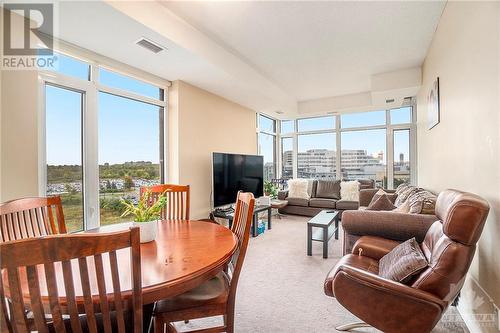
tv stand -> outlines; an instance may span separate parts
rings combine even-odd
[[[252,237],[258,236],[257,227],[258,229],[258,213],[266,211],[268,216],[267,221],[267,227],[269,231],[271,228],[271,212],[272,208],[271,205],[255,205],[251,229],[252,233]],[[229,207],[230,210],[225,209],[217,208],[211,213],[215,217],[227,219],[229,222],[229,227],[231,229],[234,216],[234,208]]]

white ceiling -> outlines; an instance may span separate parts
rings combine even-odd
[[[444,6],[445,2],[205,2],[109,1],[59,1],[59,30],[56,37],[168,80],[183,80],[258,111],[272,113],[280,109],[288,116],[296,114],[301,101],[340,97],[347,94],[369,94],[372,89],[373,75],[418,67],[422,64]],[[156,55],[133,44],[143,36],[165,46],[169,49]]]

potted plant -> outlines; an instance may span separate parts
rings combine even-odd
[[[271,197],[272,199],[276,199],[278,194],[278,189],[276,185],[275,185],[270,181],[265,181],[264,184],[264,194],[267,196]]]
[[[159,195],[156,201],[152,204],[150,204],[150,197],[151,191],[147,191],[139,199],[137,206],[131,202],[122,198],[121,202],[125,209],[121,216],[122,217],[133,215],[135,220],[133,222],[134,226],[139,226],[140,230],[140,243],[146,243],[152,241],[156,238],[157,228],[157,222],[160,218],[162,209],[164,208],[167,202],[167,197],[163,194]]]

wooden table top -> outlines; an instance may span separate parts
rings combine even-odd
[[[156,240],[152,242],[141,244],[141,256],[143,303],[149,304],[161,299],[172,297],[194,288],[221,271],[236,249],[237,245],[237,238],[229,229],[214,223],[195,221],[160,221],[158,225],[158,232]],[[122,291],[130,291],[130,264],[129,249],[117,251],[118,266],[120,270],[120,283]],[[89,233],[106,233],[130,228],[131,223],[122,223],[85,231]],[[59,296],[61,303],[64,303],[65,293],[61,265],[56,262],[55,267],[58,280]],[[79,278],[77,261],[73,260],[73,274],[76,296],[82,295]],[[112,293],[111,275],[109,267],[105,267],[105,278],[108,294]],[[45,282],[40,282],[41,297],[47,299],[47,293]],[[91,289],[93,295],[98,295],[97,282],[91,278]],[[23,290],[28,290],[25,274],[20,273]],[[93,264],[89,266],[89,276],[95,276]],[[43,278],[43,268],[39,268],[39,279]]]

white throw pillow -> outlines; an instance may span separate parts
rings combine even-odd
[[[356,181],[342,181],[340,185],[341,185],[341,192],[340,190],[341,198],[342,200],[351,201],[359,201],[359,192],[360,184],[359,182],[355,180]]]
[[[304,179],[290,179],[292,180],[288,180],[288,197],[295,198],[309,199],[310,197],[308,193],[308,180]]]

